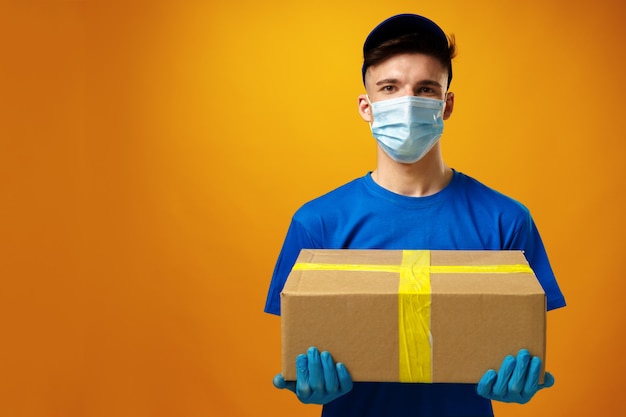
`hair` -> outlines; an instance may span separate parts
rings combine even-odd
[[[413,33],[404,35],[384,42],[376,47],[369,50],[364,53],[364,69],[379,64],[393,56],[404,53],[420,53],[434,57],[441,63],[444,68],[448,69],[448,88],[452,78],[452,60],[456,55],[457,51],[454,34],[448,35],[446,44],[439,38],[424,34]]]

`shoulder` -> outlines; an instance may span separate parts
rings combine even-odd
[[[343,210],[348,207],[353,206],[358,201],[362,200],[363,196],[367,194],[366,188],[364,184],[366,177],[360,177],[338,187],[304,204],[298,209],[294,215],[294,220],[304,222],[308,219],[331,214]]]
[[[527,216],[529,212],[528,208],[523,204],[517,200],[481,182],[470,176],[459,172],[455,172],[458,178],[457,185],[459,192],[465,196],[472,204],[482,206],[486,208],[489,207],[497,211],[504,212],[508,212],[512,214]]]

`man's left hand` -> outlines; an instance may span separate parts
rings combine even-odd
[[[540,357],[532,357],[527,349],[521,349],[516,357],[510,355],[505,358],[498,372],[492,369],[486,372],[479,382],[477,388],[477,393],[482,396],[489,399],[504,402],[513,402],[523,404],[528,402],[540,389],[551,387],[554,383],[554,378],[550,373],[546,372],[544,376],[544,383],[539,385],[539,380],[542,367],[542,363]]]

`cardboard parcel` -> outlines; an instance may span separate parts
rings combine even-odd
[[[477,383],[488,369],[498,370],[506,355],[515,355],[522,347],[541,358],[545,367],[546,303],[545,294],[521,251],[481,251],[313,250],[306,249],[301,251],[281,294],[282,370],[286,380],[296,380],[295,358],[312,346],[329,351],[336,362],[344,362],[354,381],[401,382],[432,382]]]

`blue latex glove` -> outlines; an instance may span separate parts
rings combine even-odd
[[[276,388],[282,389],[286,388],[294,392],[302,403],[309,404],[326,404],[343,395],[351,391],[353,384],[352,379],[347,369],[343,363],[339,363],[335,364],[330,353],[325,351],[320,354],[317,348],[311,346],[305,354],[300,354],[296,359],[296,381],[285,381],[283,374],[277,374],[274,378],[273,383]]]
[[[528,350],[523,349],[518,352],[517,358],[511,355],[507,356],[502,363],[498,374],[492,369],[486,372],[479,382],[477,388],[477,393],[486,398],[503,402],[513,402],[523,404],[528,402],[540,389],[551,387],[554,383],[554,378],[550,373],[546,372],[544,378],[544,383],[540,385],[539,381],[542,365],[541,359],[536,356],[532,358]]]

